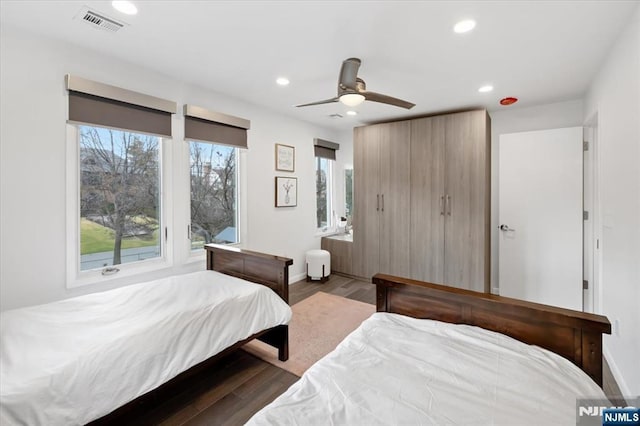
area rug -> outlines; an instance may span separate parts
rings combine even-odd
[[[243,346],[244,350],[278,367],[300,376],[313,364],[331,351],[350,333],[354,330],[377,309],[373,305],[322,292],[318,292],[292,306],[293,315],[289,327],[289,359],[285,362],[279,361],[277,357],[277,349],[257,340],[250,342]]]

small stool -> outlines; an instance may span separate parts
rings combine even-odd
[[[328,281],[331,270],[331,265],[330,254],[327,250],[311,250],[306,252],[307,277],[306,280],[308,282],[312,280],[319,280],[323,283]]]

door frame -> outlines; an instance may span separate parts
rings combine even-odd
[[[589,144],[589,155],[584,155],[589,164],[585,163],[586,171],[584,178],[583,190],[585,194],[590,193],[591,205],[585,207],[589,212],[591,223],[591,227],[583,226],[583,256],[590,256],[592,264],[590,277],[583,278],[589,280],[589,287],[586,292],[589,296],[590,304],[582,306],[585,312],[602,313],[602,219],[601,187],[600,183],[601,175],[601,164],[599,138],[598,115],[597,112],[585,121],[584,128],[585,141]]]
[[[499,193],[498,220],[499,224],[505,223],[505,219],[502,215],[503,193],[502,183],[504,176],[502,168],[503,156],[502,138],[508,135],[527,135],[531,133],[541,133],[568,130],[574,130],[570,137],[573,142],[570,155],[574,174],[572,187],[573,203],[570,229],[572,229],[573,237],[570,251],[571,279],[575,286],[580,285],[578,294],[576,287],[572,286],[570,301],[571,309],[584,310],[584,293],[581,283],[575,281],[585,276],[585,222],[581,217],[584,210],[585,156],[580,141],[584,141],[585,125],[544,129],[500,134],[499,147],[500,156],[499,163],[500,170],[498,183]],[[501,264],[506,260],[502,258],[502,236],[499,232],[498,239],[498,276],[500,283],[500,294],[504,295],[504,284],[502,280]],[[514,295],[518,292],[507,295],[511,297],[525,297]],[[541,303],[551,303],[548,301],[537,301]]]

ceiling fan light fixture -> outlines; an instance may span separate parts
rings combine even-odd
[[[363,95],[356,93],[348,93],[350,94],[345,94],[339,97],[340,102],[347,106],[352,107],[354,107],[360,105],[363,101],[364,103],[365,98]]]

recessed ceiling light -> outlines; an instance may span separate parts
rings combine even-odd
[[[490,92],[494,89],[492,85],[484,85],[478,89],[479,92],[484,93]]]
[[[475,28],[476,24],[477,23],[473,20],[464,20],[455,24],[454,28],[454,32],[459,33],[465,33],[470,31]]]
[[[356,111],[350,110],[346,112],[347,115],[354,116],[358,114]]]
[[[289,85],[290,81],[286,78],[285,77],[281,77],[277,79],[276,82],[278,85],[285,86]]]
[[[112,0],[112,7],[113,7],[120,12],[121,12],[128,15],[133,15],[137,14],[137,8],[131,1],[121,0],[123,1],[118,1],[114,0],[113,2]]]

